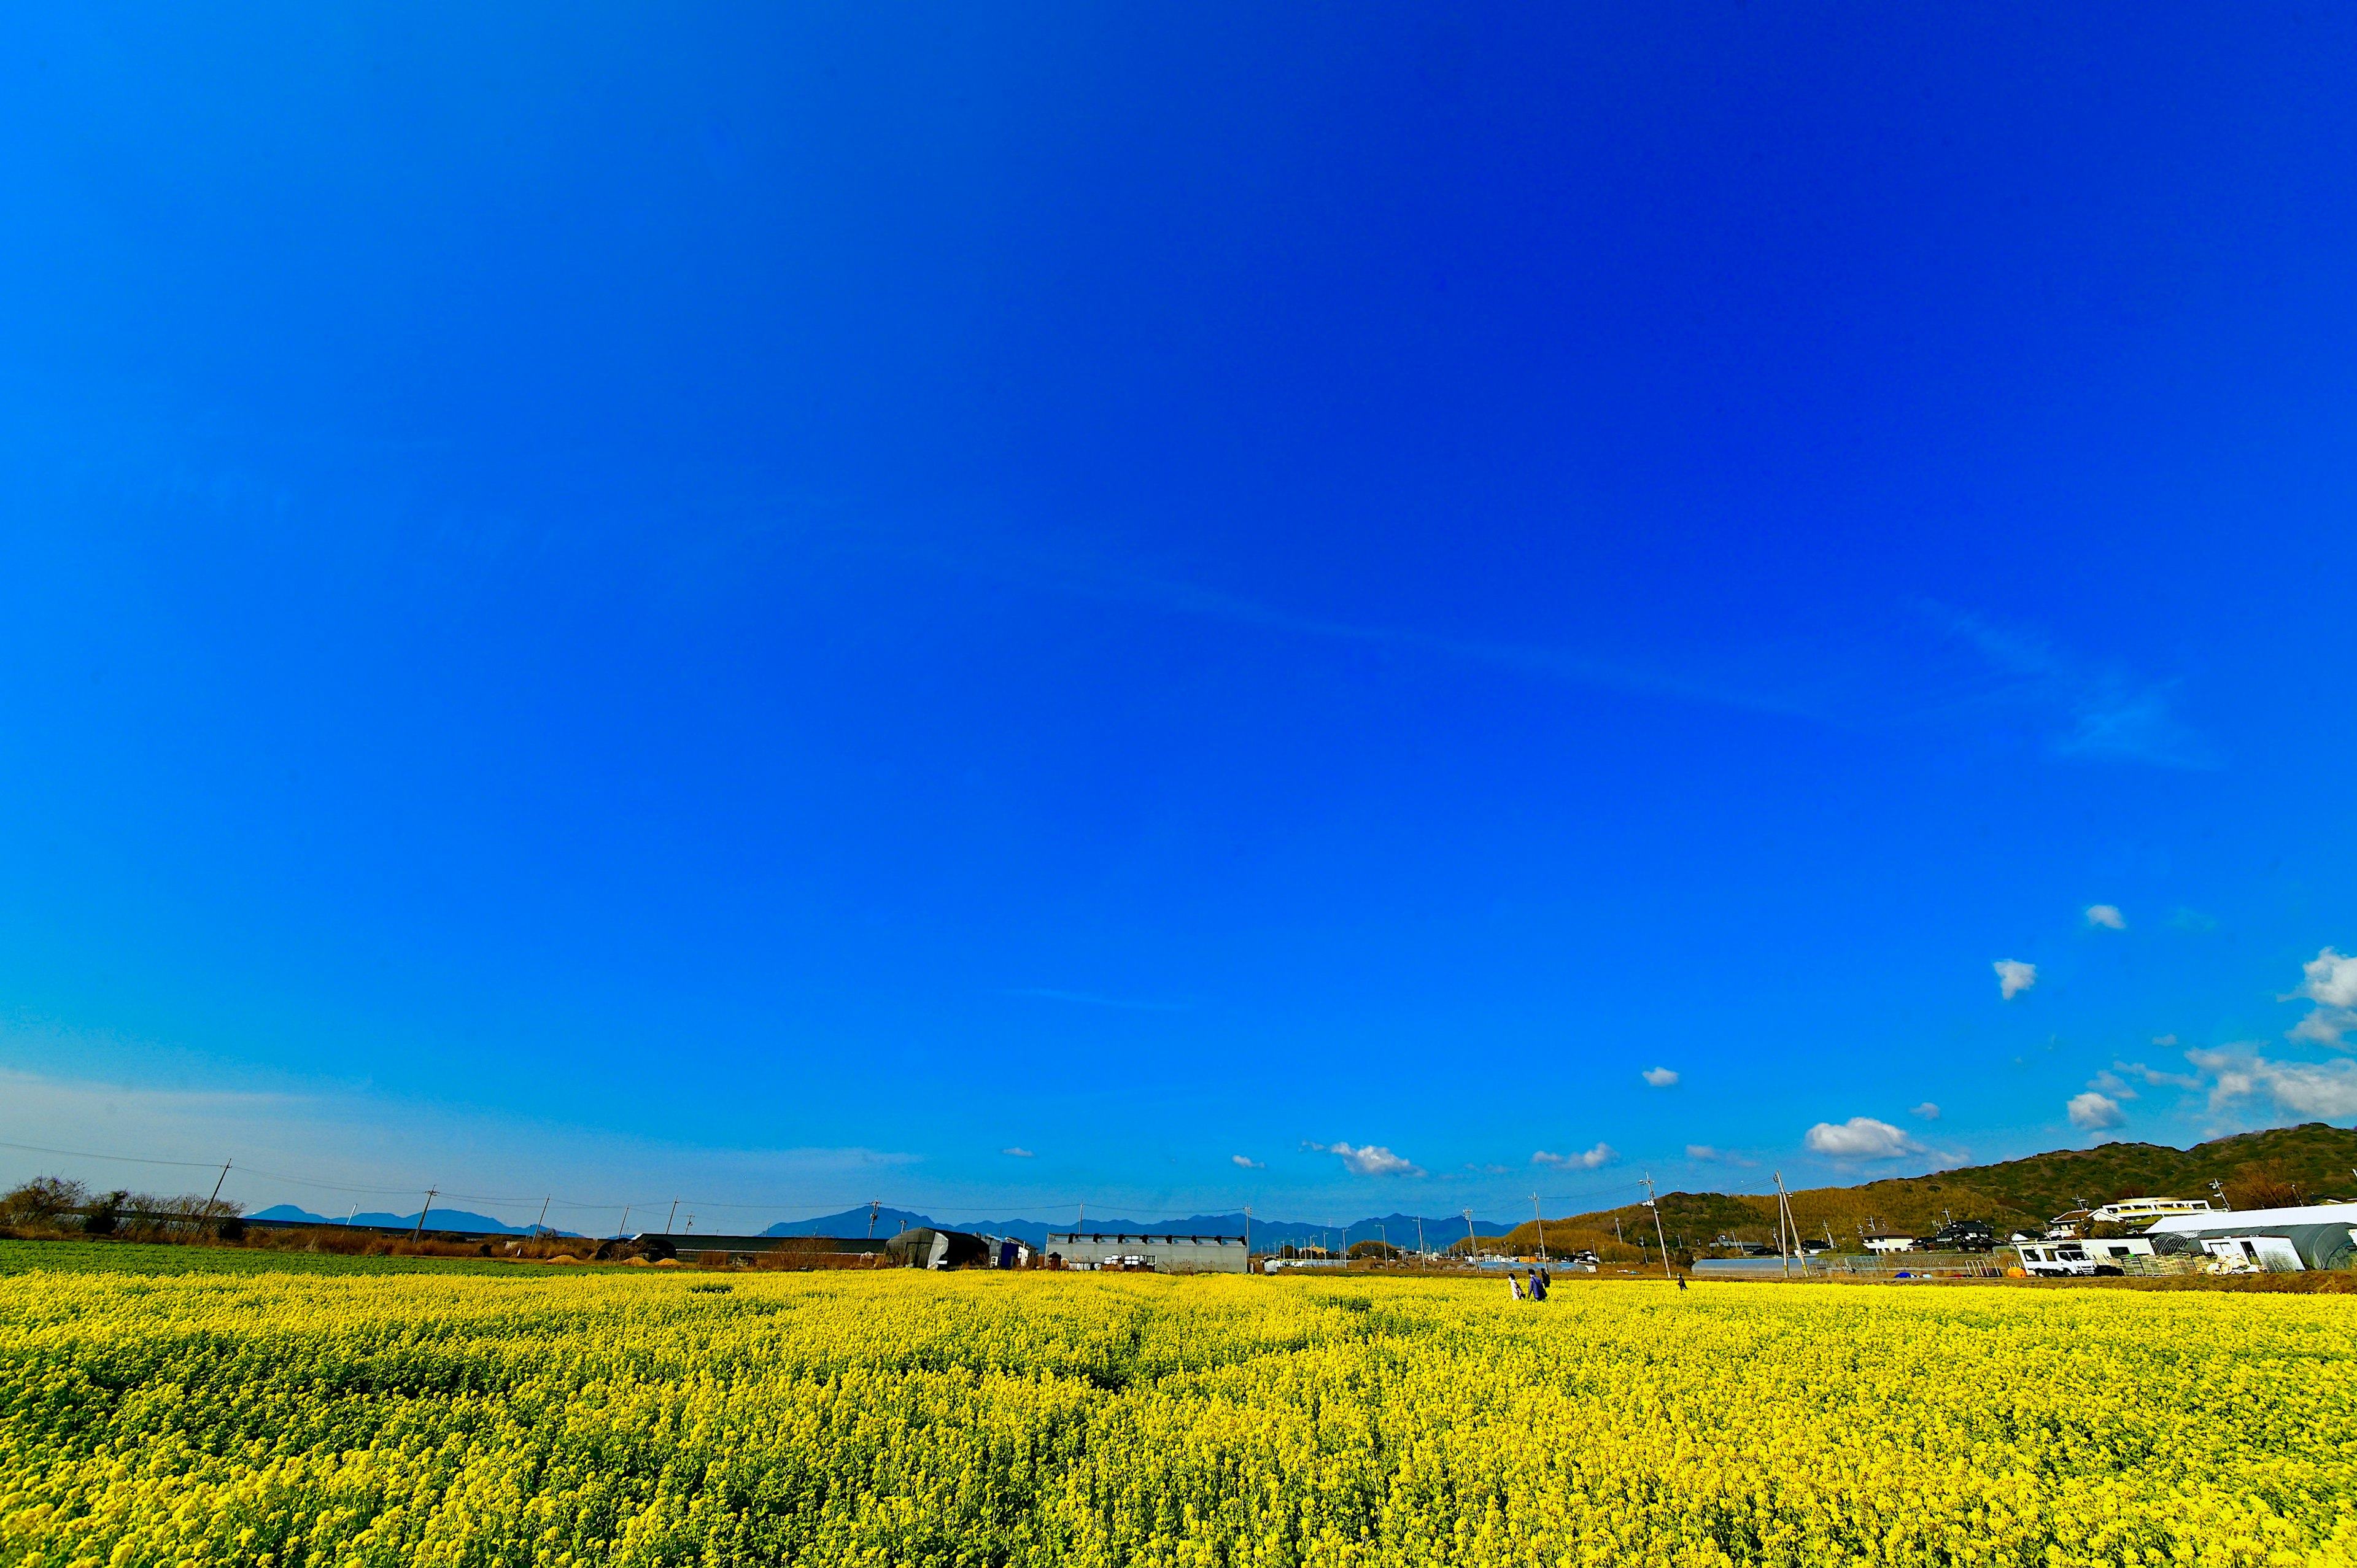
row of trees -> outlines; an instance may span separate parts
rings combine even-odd
[[[193,1195],[158,1195],[119,1189],[99,1192],[71,1178],[40,1176],[0,1196],[0,1227],[17,1236],[78,1235],[143,1240],[185,1240],[201,1236],[234,1240],[243,1233],[242,1205],[233,1200]]]

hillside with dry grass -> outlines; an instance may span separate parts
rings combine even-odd
[[[1792,1209],[1803,1232],[1850,1246],[1869,1227],[1928,1233],[1951,1218],[1983,1219],[2000,1229],[2040,1223],[2071,1208],[2136,1196],[2219,1198],[2209,1184],[2216,1180],[2234,1208],[2288,1206],[2357,1194],[2357,1131],[2319,1122],[2233,1135],[2183,1149],[2145,1143],[2111,1143],[2088,1149],[2057,1150],[2003,1163],[1791,1193]],[[1723,1233],[1743,1240],[1773,1241],[1776,1220],[1772,1197],[1743,1194],[1672,1192],[1660,1197],[1661,1225],[1674,1249],[1705,1244]],[[1653,1218],[1641,1203],[1545,1220],[1545,1243],[1556,1252],[1617,1238],[1640,1247],[1652,1244]],[[1528,1250],[1539,1241],[1537,1225],[1523,1224],[1496,1245],[1502,1251]]]

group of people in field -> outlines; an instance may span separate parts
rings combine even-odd
[[[1546,1300],[1551,1283],[1551,1273],[1544,1267],[1534,1266],[1529,1270],[1527,1284],[1512,1270],[1508,1270],[1508,1280],[1513,1299],[1519,1301],[1526,1299],[1536,1302]]]

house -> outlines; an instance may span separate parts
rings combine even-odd
[[[2087,1217],[2090,1222],[2143,1227],[2159,1219],[2192,1215],[2205,1215],[2213,1211],[2208,1200],[2163,1197],[2138,1197],[2115,1200],[2089,1211]]]
[[[1988,1251],[1994,1249],[1996,1240],[1993,1229],[1985,1222],[1972,1219],[1951,1220],[1932,1236],[1927,1244],[1931,1249],[1972,1251]]]
[[[1875,1233],[1864,1237],[1864,1245],[1868,1251],[1878,1253],[1894,1253],[1913,1251],[1918,1240],[1910,1234],[1889,1233]]]

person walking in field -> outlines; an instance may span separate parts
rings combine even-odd
[[[1523,1288],[1519,1278],[1510,1270],[1507,1276],[1512,1299],[1518,1302],[1523,1299]]]
[[[1531,1273],[1529,1285],[1530,1298],[1535,1302],[1544,1302],[1547,1296],[1547,1286],[1543,1271],[1534,1269]]]

